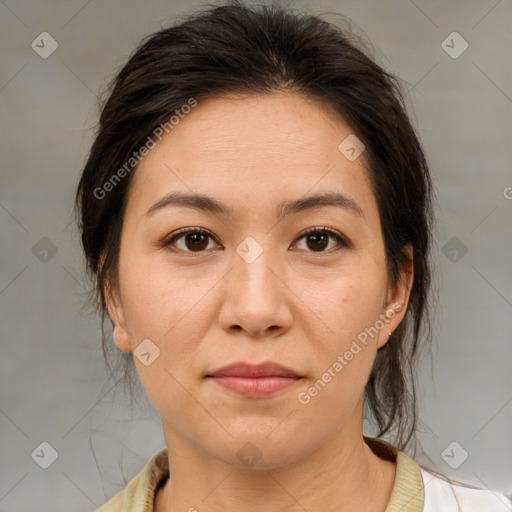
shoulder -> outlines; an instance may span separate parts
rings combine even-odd
[[[94,512],[153,512],[154,491],[162,481],[169,475],[168,468],[167,449],[163,449],[153,455],[145,464],[139,473],[133,477],[126,487],[115,495],[100,508]]]
[[[512,502],[502,493],[491,490],[467,487],[446,481],[425,469],[420,466],[420,470],[424,488],[424,507],[423,512],[495,512],[499,511],[506,512],[512,512]]]

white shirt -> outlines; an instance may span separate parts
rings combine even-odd
[[[492,490],[467,488],[463,486],[452,484],[420,467],[421,476],[423,481],[424,489],[424,505],[423,512],[512,512],[512,502],[502,493]]]

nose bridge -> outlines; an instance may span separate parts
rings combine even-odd
[[[247,236],[237,247],[234,257],[234,285],[242,292],[239,299],[243,299],[246,296],[254,301],[261,299],[267,300],[271,305],[274,301],[268,299],[276,298],[278,293],[277,286],[279,282],[275,275],[276,269],[272,273],[271,269],[276,266],[276,259],[269,244],[264,244],[251,236]],[[240,288],[246,287],[245,291]]]
[[[254,238],[249,236],[238,245],[233,256],[232,270],[229,274],[225,299],[222,307],[223,311],[221,317],[225,329],[235,326],[241,327],[253,335],[260,335],[266,332],[268,328],[278,326],[282,327],[288,324],[291,316],[286,306],[285,293],[286,288],[282,282],[283,277],[277,277],[280,273],[278,259],[271,251],[275,250],[265,246]]]

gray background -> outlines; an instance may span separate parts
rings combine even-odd
[[[99,340],[99,320],[91,313],[81,310],[84,299],[83,263],[76,229],[71,220],[72,199],[97,118],[96,96],[142,38],[166,25],[168,20],[205,5],[199,2],[93,0],[45,1],[0,0],[1,63],[0,68],[1,161],[0,188],[0,324],[1,328],[0,379],[0,511],[91,511],[124,487],[153,453],[164,446],[159,416],[143,397],[133,408],[104,370]],[[511,374],[512,304],[511,254],[512,184],[512,75],[510,53],[512,46],[512,1],[466,1],[329,1],[294,3],[328,13],[327,18],[336,21],[339,12],[353,19],[356,32],[371,39],[378,61],[405,81],[410,110],[429,157],[437,189],[437,232],[433,256],[439,300],[434,319],[434,356],[424,358],[419,374],[421,407],[419,437],[425,454],[417,453],[416,460],[476,485],[512,493],[512,378]],[[49,469],[42,469],[30,454],[45,440],[59,453]],[[44,60],[30,45],[44,31],[58,42],[57,50]],[[458,58],[452,58],[441,45],[454,30],[470,44]],[[441,454],[454,441],[458,443],[450,454],[453,461],[468,452],[468,459],[452,470]],[[452,52],[461,48],[460,41],[448,39]],[[40,252],[52,247],[45,237],[57,248],[56,254]]]

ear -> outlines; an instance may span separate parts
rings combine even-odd
[[[406,313],[414,277],[413,256],[413,248],[411,244],[407,244],[403,250],[405,257],[405,265],[400,269],[396,285],[389,287],[387,297],[381,317],[384,321],[384,327],[379,331],[378,349],[386,344],[390,337],[389,330],[392,334],[402,321]]]
[[[128,332],[126,328],[123,306],[120,300],[118,291],[113,288],[107,281],[104,286],[104,294],[109,318],[111,322],[114,342],[120,351],[127,352],[131,352],[131,345],[129,339]],[[103,255],[100,259],[100,270],[104,260]]]

